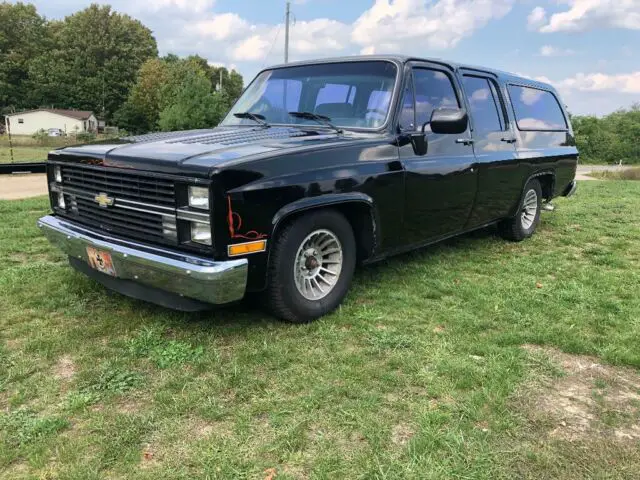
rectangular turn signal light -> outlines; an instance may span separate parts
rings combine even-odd
[[[228,245],[228,257],[236,256],[262,252],[266,250],[267,240],[260,240],[256,241],[238,244]]]

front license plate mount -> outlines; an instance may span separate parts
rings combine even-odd
[[[110,253],[106,251],[96,249],[92,247],[86,247],[87,256],[89,265],[94,269],[102,273],[112,276],[116,277],[117,276],[115,268],[113,263],[112,258]]]

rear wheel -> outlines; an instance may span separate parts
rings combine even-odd
[[[514,241],[521,241],[532,236],[536,229],[540,221],[540,217],[542,200],[542,194],[540,182],[536,179],[532,179],[526,185],[521,199],[519,205],[518,213],[513,217],[502,221],[499,225],[499,231],[504,238]]]
[[[307,323],[334,310],[342,301],[350,286],[356,262],[356,247],[352,228],[344,216],[335,210],[320,210],[300,217],[283,227],[275,240],[270,260],[268,286],[266,293],[268,305],[273,313],[284,320],[296,323]]]

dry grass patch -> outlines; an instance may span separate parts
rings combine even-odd
[[[403,446],[407,444],[411,439],[414,435],[414,429],[409,425],[405,423],[399,423],[392,428],[391,437],[392,443],[398,446]]]
[[[74,362],[72,358],[68,355],[64,355],[58,360],[53,369],[53,373],[55,377],[59,380],[64,381],[70,381],[74,376],[76,372],[76,367]]]
[[[640,167],[632,167],[620,170],[604,171],[594,171],[589,173],[589,176],[600,179],[605,180],[640,180]]]
[[[640,440],[640,372],[629,368],[604,365],[595,357],[568,354],[555,349],[525,344],[525,349],[533,354],[546,356],[559,366],[564,374],[557,378],[545,378],[542,382],[527,393],[528,400],[525,402],[528,416],[551,427],[547,433],[549,437],[570,441],[587,441],[591,439],[608,439],[612,441],[629,441]]]

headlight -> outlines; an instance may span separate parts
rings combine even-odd
[[[189,186],[188,191],[188,200],[189,206],[195,208],[209,210],[209,192],[208,188],[204,187]]]
[[[61,192],[60,191],[57,195],[58,206],[62,209],[66,209],[66,205],[64,197],[64,194]]]
[[[55,182],[60,183],[62,182],[62,176],[61,167],[59,166],[55,166],[54,169],[54,176]]]
[[[191,222],[191,241],[197,243],[208,245],[212,245],[211,225],[202,223]]]

